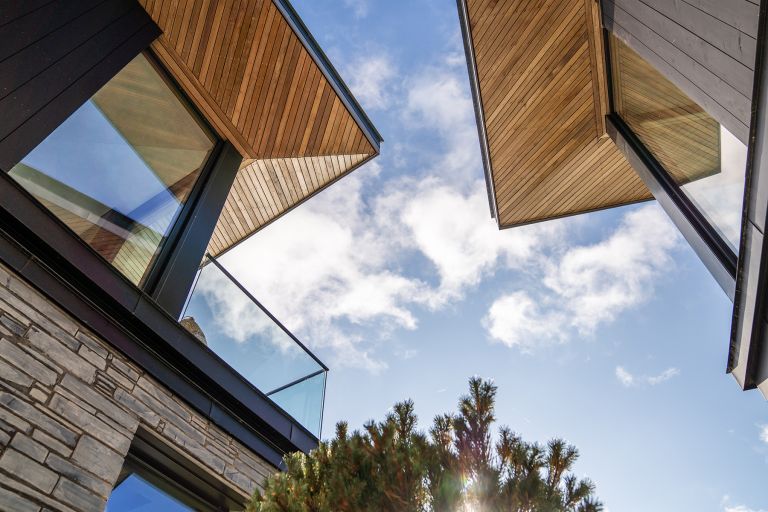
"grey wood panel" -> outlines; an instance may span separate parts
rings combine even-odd
[[[735,27],[690,4],[683,1],[655,0],[641,0],[644,4],[677,23],[681,29],[686,29],[739,62],[750,69],[754,69],[756,41],[754,37]]]
[[[7,171],[89,98],[128,62],[150,44],[159,34],[159,29],[135,0],[89,0],[89,4],[60,0],[54,0],[39,9],[13,19],[0,28],[4,53],[0,52],[0,127],[0,170]],[[36,22],[35,14],[46,14],[55,18]],[[92,9],[83,8],[95,4]]]
[[[746,66],[731,56],[723,52],[722,45],[719,41],[714,45],[704,39],[702,35],[708,33],[717,26],[722,26],[722,22],[710,17],[707,22],[697,27],[695,31],[688,30],[680,24],[677,20],[668,18],[665,14],[652,8],[641,0],[608,0],[614,4],[614,10],[622,10],[659,36],[674,46],[745,96],[750,98],[752,89],[753,73],[751,68]],[[623,13],[614,12],[614,19]]]
[[[750,0],[683,0],[684,2],[694,6],[712,16],[732,26],[754,38],[757,38],[758,12],[759,2]]]
[[[690,97],[699,104],[732,133],[746,143],[748,136],[748,128],[750,117],[750,97],[742,93],[705,66],[698,62],[673,43],[665,39],[610,0],[606,0],[603,13],[605,27],[613,32],[658,69]]]

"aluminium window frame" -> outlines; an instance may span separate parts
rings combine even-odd
[[[178,83],[162,65],[151,49],[147,47],[134,57],[143,56],[172,93],[179,101],[182,107],[188,111],[195,122],[211,138],[212,147],[189,194],[178,213],[174,216],[171,226],[152,258],[141,279],[134,286],[151,295],[155,292],[163,275],[167,272],[174,254],[178,249],[185,228],[189,223],[204,192],[211,179],[214,170],[221,157],[225,147],[225,141],[183,91]],[[108,265],[113,264],[91,247],[92,251]],[[41,209],[48,210],[40,201],[34,198]],[[74,236],[80,238],[70,227],[63,224]],[[85,101],[91,101],[92,96]],[[10,169],[4,174],[10,174]],[[121,68],[118,73],[125,68]]]
[[[172,257],[174,251],[178,246],[184,228],[188,223],[203,192],[224,149],[225,141],[217,132],[203,114],[184,93],[180,85],[161,63],[150,47],[141,53],[179,101],[188,111],[202,129],[211,137],[213,145],[188,196],[181,209],[175,217],[169,231],[161,245],[150,266],[146,271],[138,286],[151,295],[157,287],[162,275],[166,270]]]

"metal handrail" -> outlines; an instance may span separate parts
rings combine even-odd
[[[253,302],[300,347],[308,355],[327,373],[330,369],[297,338],[262,304],[236,279],[210,254],[206,252],[206,258],[212,263],[228,278]],[[305,377],[304,380],[311,377]],[[270,392],[274,393],[275,391]]]
[[[265,392],[266,396],[270,396],[293,386],[300,383],[322,374],[326,372],[326,370],[321,369],[286,384],[266,393]]]

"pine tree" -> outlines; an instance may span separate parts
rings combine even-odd
[[[436,416],[428,436],[418,431],[413,402],[409,400],[395,405],[382,422],[367,422],[362,430],[349,433],[347,423],[338,423],[334,439],[321,444],[308,455],[298,453],[285,457],[286,471],[268,478],[263,492],[256,493],[249,507],[250,512],[571,512],[599,512],[604,508],[595,496],[592,482],[578,478],[571,473],[579,454],[576,448],[557,438],[544,445],[527,442],[507,427],[500,427],[494,444],[493,427],[497,387],[490,381],[472,377],[469,382],[469,393],[460,398],[457,414]]]

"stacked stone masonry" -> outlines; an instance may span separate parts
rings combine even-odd
[[[186,405],[105,342],[98,339],[7,268],[0,266],[0,508],[3,512],[52,510],[72,512],[103,510],[139,426],[156,433],[158,438],[197,464],[201,469],[247,498],[275,469]]]

